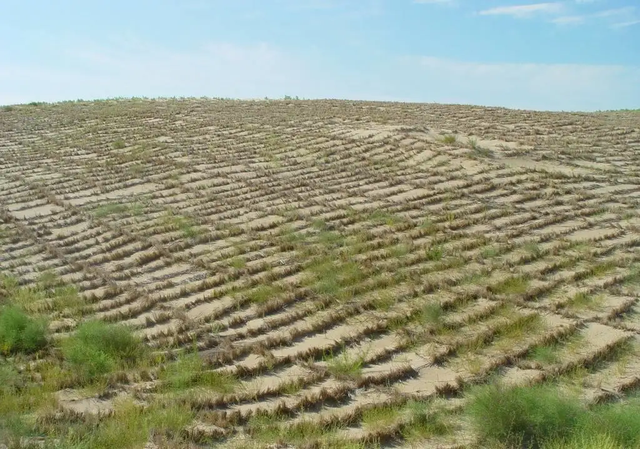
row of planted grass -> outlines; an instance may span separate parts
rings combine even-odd
[[[167,398],[154,400],[142,407],[130,399],[115,403],[114,415],[98,419],[88,416],[81,420],[58,422],[40,419],[55,411],[58,406],[55,394],[59,389],[69,387],[88,387],[90,392],[96,389],[102,391],[112,378],[111,374],[157,365],[162,392],[175,392],[198,387],[203,387],[224,393],[232,391],[238,382],[236,378],[207,370],[198,354],[187,354],[170,363],[162,357],[154,357],[148,347],[125,326],[94,320],[85,321],[68,337],[54,340],[48,333],[48,321],[36,313],[33,301],[19,301],[26,297],[43,299],[39,287],[19,287],[4,279],[6,286],[0,299],[0,443],[21,448],[35,437],[47,437],[47,441],[58,441],[63,447],[84,448],[138,447],[153,434],[159,432],[164,440],[178,442],[181,437],[181,430],[193,419],[194,413],[187,404]]]
[[[34,286],[22,287],[12,278],[6,276],[1,279],[0,310],[0,354],[7,356],[26,356],[32,354],[40,355],[52,342],[48,334],[48,322],[43,313],[52,314],[81,316],[82,300],[74,287],[63,285],[50,274],[44,274]],[[85,380],[90,381],[98,376],[129,365],[133,365],[147,355],[140,341],[136,339],[128,328],[116,325],[112,325],[96,320],[90,320],[81,324],[73,335],[63,340],[60,345],[66,363]]]

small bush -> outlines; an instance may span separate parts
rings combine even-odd
[[[509,446],[528,447],[552,440],[561,440],[571,437],[586,416],[586,412],[577,398],[561,395],[557,389],[549,386],[519,387],[509,388],[496,384],[478,388],[471,396],[471,401],[467,411],[478,433],[484,440],[505,443]]]
[[[46,333],[46,322],[43,320],[35,319],[29,316],[17,307],[9,306],[0,311],[0,352],[7,354],[20,352],[25,353],[33,353],[45,347],[47,342]]]
[[[115,149],[124,149],[126,146],[126,144],[124,140],[123,139],[119,139],[115,141],[114,141],[112,145],[112,148]]]
[[[114,325],[95,320],[83,323],[78,329],[75,334],[66,341],[63,347],[63,352],[67,360],[78,369],[80,374],[90,380],[98,376],[120,368],[131,366],[144,357],[146,352],[142,344],[132,333],[128,328],[120,325]]]
[[[451,145],[457,142],[457,137],[454,135],[445,135],[442,140],[443,140],[443,143]]]

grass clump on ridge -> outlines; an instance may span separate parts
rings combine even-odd
[[[134,336],[130,329],[121,325],[108,324],[97,320],[92,320],[84,323],[77,329],[76,333],[63,343],[63,353],[72,366],[87,380],[91,380],[101,375],[115,370],[133,366],[147,354],[144,346],[139,339]]]
[[[45,347],[47,343],[46,332],[47,328],[45,320],[32,318],[16,306],[9,306],[0,310],[0,353],[6,354],[19,353],[33,353]]]
[[[343,347],[340,355],[334,355],[333,351],[331,351],[323,358],[326,363],[328,372],[336,378],[344,380],[353,380],[357,379],[361,376],[363,367],[366,363],[366,351],[362,351],[357,354],[348,354],[344,347]]]
[[[152,434],[163,442],[162,447],[184,447],[182,432],[187,425],[193,420],[195,414],[187,404],[154,402],[147,407],[141,407],[130,399],[116,402],[113,415],[97,420],[92,420],[75,426],[59,439],[62,444],[51,447],[62,447],[72,449],[87,449],[136,448],[143,447]]]
[[[456,143],[457,141],[457,136],[450,134],[443,136],[442,141],[443,143],[451,145]]]
[[[215,371],[205,370],[205,365],[198,353],[182,354],[177,360],[167,365],[165,370],[161,373],[160,378],[162,380],[164,389],[170,391],[180,391],[195,387],[200,387],[212,390],[221,393],[232,393],[239,383],[237,379],[232,375]]]

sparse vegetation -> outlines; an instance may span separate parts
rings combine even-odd
[[[138,215],[142,213],[143,208],[141,204],[137,203],[133,204],[121,203],[108,203],[102,205],[95,208],[93,213],[96,218],[102,218],[113,215],[119,214],[123,214],[128,213],[132,215]]]
[[[0,126],[0,226],[0,446],[86,448],[129,447],[299,447],[328,448],[472,446],[506,448],[640,447],[636,388],[639,271],[635,193],[640,117],[626,114],[569,114],[491,109],[458,106],[330,101],[240,101],[228,99],[136,99],[5,107]],[[427,118],[428,130],[416,125]]]
[[[196,226],[193,220],[187,217],[182,216],[174,214],[172,211],[167,211],[164,216],[162,221],[164,225],[178,230],[186,238],[192,238],[197,236],[201,234],[202,230]]]

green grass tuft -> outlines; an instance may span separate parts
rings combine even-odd
[[[535,348],[530,352],[529,357],[531,359],[538,362],[551,365],[559,362],[560,358],[558,352],[558,344],[550,344],[552,345],[539,346]]]
[[[253,304],[262,305],[279,296],[283,292],[283,288],[277,285],[270,284],[272,285],[261,285],[256,288],[248,293],[248,300]]]
[[[166,368],[161,374],[160,379],[163,383],[163,389],[170,391],[180,391],[196,387],[208,389],[221,393],[232,393],[238,384],[238,379],[231,375],[214,371],[206,371],[202,358],[196,353],[181,355],[177,361],[168,364]]]
[[[172,211],[168,211],[162,218],[162,223],[166,226],[174,228],[180,231],[185,238],[193,238],[198,236],[202,234],[203,230],[197,226],[194,220],[188,217],[183,216],[174,214]]]
[[[47,343],[47,339],[46,332],[47,328],[45,320],[32,318],[19,308],[14,306],[9,306],[0,310],[0,352],[4,354],[19,353],[33,353],[45,347]]]
[[[411,400],[404,405],[403,411],[407,419],[407,423],[402,430],[402,436],[410,443],[416,443],[435,436],[440,436],[448,434],[453,430],[452,426],[444,421],[442,415],[433,410],[432,403],[427,401]]]
[[[125,213],[129,210],[129,206],[127,204],[117,203],[107,203],[109,204],[104,204],[97,207],[93,210],[93,213],[96,218],[103,218],[110,215],[121,214]]]
[[[603,300],[603,296],[595,296],[588,294],[584,292],[578,292],[569,299],[565,304],[567,308],[574,310],[580,310],[584,309],[593,310],[599,309],[602,305]]]
[[[425,326],[429,326],[437,330],[441,328],[443,324],[442,319],[444,315],[444,309],[440,303],[429,303],[424,306],[420,312],[419,320],[420,324]]]
[[[325,359],[329,373],[338,379],[351,380],[358,379],[361,375],[366,358],[366,353],[362,352],[356,355],[349,355],[343,347],[342,353],[339,355],[334,355],[332,351]]]
[[[625,401],[588,407],[577,396],[564,392],[555,384],[509,387],[493,384],[476,388],[470,395],[470,402],[466,412],[483,442],[498,444],[502,447],[515,447],[554,449],[565,448],[640,448],[640,399],[635,397]]]
[[[432,261],[438,261],[442,259],[444,252],[442,246],[438,245],[433,245],[426,249],[425,254],[427,260]]]
[[[596,435],[607,435],[625,448],[640,448],[640,400],[636,398],[626,402],[608,404],[599,406],[592,411],[589,417],[588,430]]]
[[[618,444],[614,438],[605,433],[606,434],[578,434],[567,440],[556,440],[543,445],[543,449],[625,449],[625,446]]]
[[[129,399],[118,403],[112,416],[99,420],[94,420],[72,427],[61,441],[64,445],[54,447],[63,447],[71,449],[88,449],[135,448],[142,447],[149,439],[150,435],[160,436],[169,443],[168,447],[175,447],[170,443],[180,444],[180,431],[193,420],[195,414],[187,405],[174,403],[166,404],[155,402],[146,408],[141,407]]]
[[[118,139],[112,143],[112,148],[115,149],[124,149],[126,146],[126,144],[124,140],[122,139]]]
[[[577,398],[561,395],[557,389],[546,385],[527,387],[506,387],[496,384],[479,387],[471,393],[471,399],[467,412],[479,436],[485,441],[504,443],[511,447],[529,447],[554,439],[562,439],[570,437],[583,418],[585,411]]]
[[[109,324],[96,320],[84,322],[73,336],[63,343],[63,352],[65,357],[83,378],[87,380],[92,380],[103,374],[116,370],[133,366],[145,357],[146,349],[139,339],[134,336],[129,328],[119,325]]]
[[[373,430],[392,426],[399,421],[401,411],[398,407],[390,405],[386,405],[384,406],[371,408],[364,411],[362,417],[362,425],[365,430]]]
[[[493,286],[492,290],[497,294],[504,294],[508,295],[523,294],[527,291],[529,284],[529,279],[524,276],[512,276]]]
[[[451,145],[456,143],[457,141],[457,137],[454,135],[445,135],[442,139],[443,143]]]

